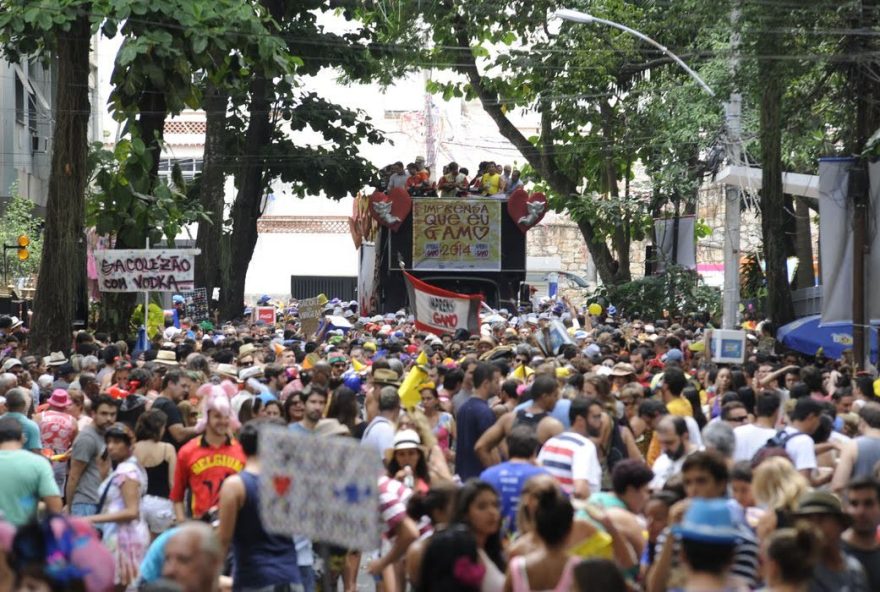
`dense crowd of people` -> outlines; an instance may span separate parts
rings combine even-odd
[[[520,171],[509,165],[503,165],[490,161],[480,162],[475,174],[471,178],[469,169],[464,167],[453,161],[444,166],[436,181],[432,181],[432,173],[421,156],[405,166],[400,160],[381,169],[377,188],[386,192],[398,188],[405,189],[411,196],[456,197],[508,197],[516,190],[523,187],[523,182],[520,178]]]
[[[645,320],[593,314],[566,301],[544,301],[536,313],[518,316],[501,309],[485,319],[480,332],[436,335],[418,330],[406,312],[359,317],[356,303],[332,300],[322,312],[350,318],[353,327],[304,336],[295,317],[272,327],[250,322],[169,326],[146,352],[94,332],[76,332],[69,351],[34,357],[21,323],[0,317],[0,590],[122,590],[243,591],[356,590],[366,571],[382,592],[507,591],[740,590],[857,592],[880,589],[880,383],[870,373],[855,373],[846,361],[809,357],[780,348],[768,323],[756,327],[744,364],[716,365],[705,347],[710,326],[695,318]],[[299,536],[279,536],[260,517],[260,432],[285,428],[311,438],[352,438],[384,460],[375,515],[384,532],[381,548],[363,553]],[[401,384],[415,370],[423,374],[417,404],[403,405]]]

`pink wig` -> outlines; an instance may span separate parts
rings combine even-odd
[[[219,385],[208,383],[204,384],[198,389],[197,394],[201,401],[201,410],[199,418],[195,428],[196,433],[204,433],[207,424],[209,411],[213,411],[219,413],[228,417],[230,421],[230,427],[233,431],[237,431],[240,427],[240,423],[231,405],[231,397],[235,395],[237,390],[234,384],[229,381],[224,381]]]

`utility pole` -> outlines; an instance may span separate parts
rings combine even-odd
[[[868,238],[868,212],[871,199],[868,171],[868,157],[864,155],[868,140],[880,124],[880,110],[875,101],[880,85],[875,78],[870,62],[866,62],[864,56],[876,49],[876,41],[865,34],[875,27],[880,0],[863,0],[855,10],[852,28],[858,32],[850,44],[853,48],[849,52],[855,62],[849,65],[850,86],[856,101],[855,142],[853,153],[859,160],[850,172],[849,192],[853,210],[853,235],[852,302],[854,370],[858,371],[867,367],[869,348],[867,343],[869,335],[866,292],[871,294],[871,298],[876,298],[877,289],[866,282],[867,263],[870,246]]]
[[[724,281],[722,329],[731,329],[735,328],[740,301],[739,264],[740,256],[741,196],[739,186],[729,185],[725,189],[725,207],[723,252],[724,262]],[[725,107],[728,165],[733,166],[740,166],[742,157],[741,150],[741,118],[742,98],[740,93],[733,91]],[[741,14],[739,1],[733,3],[730,17],[731,29],[731,56],[729,64],[731,78],[735,83],[739,64],[739,51],[741,40],[739,29]]]

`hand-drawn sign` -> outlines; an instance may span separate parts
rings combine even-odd
[[[489,199],[446,199],[429,198],[413,200],[413,270],[473,270],[496,271],[501,269],[501,236],[500,201]]]
[[[194,256],[200,253],[200,249],[159,249],[119,250],[95,250],[99,289],[104,292],[173,292],[177,293],[194,289]]]
[[[366,551],[377,548],[380,541],[378,478],[382,473],[381,457],[372,449],[362,447],[350,438],[329,438],[298,434],[285,429],[268,427],[262,430],[259,437],[261,463],[260,478],[260,514],[265,530],[284,535],[302,535],[315,542],[323,542]]]

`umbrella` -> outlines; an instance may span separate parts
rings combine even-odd
[[[799,319],[779,328],[777,335],[777,339],[786,346],[796,351],[809,355],[816,355],[818,349],[822,348],[824,354],[827,358],[838,359],[846,350],[853,350],[852,323],[829,326],[820,326],[821,318],[819,314]],[[870,328],[871,359],[875,359],[878,351],[877,328]]]

